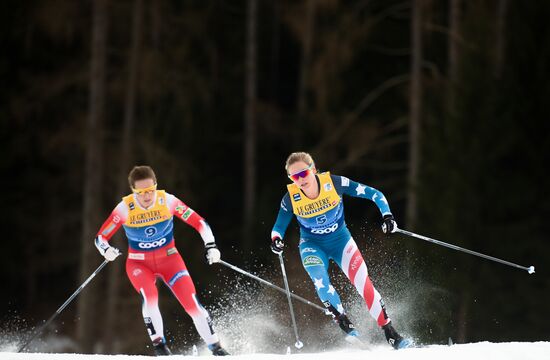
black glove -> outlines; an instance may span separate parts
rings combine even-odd
[[[282,239],[278,237],[274,237],[276,238],[273,238],[271,244],[271,248],[272,252],[278,255],[282,254],[284,247],[284,243]]]
[[[383,217],[382,230],[385,234],[395,233],[397,230],[397,225],[392,214],[388,214]]]

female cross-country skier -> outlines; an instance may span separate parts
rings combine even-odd
[[[328,172],[317,173],[313,159],[308,153],[294,152],[288,158],[285,166],[288,177],[292,180],[292,184],[287,185],[288,191],[281,201],[277,219],[271,233],[271,248],[274,253],[281,254],[284,247],[283,239],[287,228],[294,214],[300,226],[300,236],[299,249],[303,266],[314,283],[319,297],[340,327],[346,334],[346,339],[350,341],[357,339],[358,333],[347,316],[337,292],[331,284],[328,273],[329,260],[333,259],[346,275],[365,301],[370,314],[384,331],[387,341],[396,349],[411,347],[412,341],[399,335],[393,327],[380,294],[374,287],[369,277],[366,264],[345,223],[343,204],[343,195],[369,199],[377,205],[383,217],[382,229],[385,234],[396,232],[397,226],[385,196],[378,190],[351,180],[343,176],[332,175]]]
[[[148,166],[135,166],[129,174],[128,181],[133,193],[124,197],[101,227],[95,239],[95,244],[100,253],[109,261],[115,260],[120,251],[109,244],[109,240],[120,227],[124,228],[129,246],[126,267],[127,276],[135,289],[141,296],[143,318],[156,355],[171,355],[164,336],[162,317],[158,305],[158,292],[155,279],[160,278],[171,290],[185,310],[191,317],[198,332],[214,355],[229,355],[221,346],[218,337],[213,330],[209,314],[198,301],[194,284],[183,260],[175,246],[173,231],[173,220],[174,216],[195,228],[200,234],[205,245],[207,262],[211,264],[219,261],[221,257],[210,227],[202,217],[176,197],[162,190],[157,190],[157,181],[154,171]]]

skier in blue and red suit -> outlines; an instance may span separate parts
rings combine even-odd
[[[303,266],[313,282],[319,297],[346,335],[346,340],[353,342],[359,334],[347,316],[338,294],[330,281],[328,270],[329,260],[336,262],[363,298],[370,314],[384,331],[387,341],[396,349],[409,347],[413,342],[399,335],[392,325],[379,292],[375,289],[369,277],[366,264],[345,223],[343,203],[343,195],[368,199],[377,205],[383,218],[382,228],[385,234],[396,232],[397,226],[385,196],[378,190],[351,180],[343,176],[332,175],[328,172],[317,173],[313,159],[308,153],[296,152],[288,157],[285,168],[292,184],[287,185],[288,191],[281,201],[277,219],[271,233],[271,248],[274,253],[281,254],[284,247],[283,237],[294,214],[300,226],[300,236],[299,249]]]
[[[200,233],[206,249],[206,260],[210,264],[220,261],[220,253],[216,246],[214,236],[209,226],[203,218],[179,199],[163,190],[157,190],[157,182],[155,172],[148,166],[135,166],[129,174],[128,181],[133,193],[124,197],[101,227],[95,239],[95,244],[100,253],[109,261],[115,260],[120,251],[109,244],[109,240],[120,227],[124,228],[129,244],[126,266],[127,275],[134,288],[142,297],[142,315],[156,355],[171,355],[164,336],[163,323],[158,304],[158,291],[156,285],[157,278],[161,279],[171,290],[185,310],[191,317],[198,332],[214,355],[229,355],[221,346],[218,337],[214,332],[208,312],[198,301],[194,284],[184,262],[175,245],[173,233],[173,220],[174,216],[190,225]]]

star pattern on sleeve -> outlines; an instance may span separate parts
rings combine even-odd
[[[355,190],[356,190],[357,195],[365,195],[365,192],[366,186],[361,184],[358,184]]]
[[[381,201],[387,205],[388,205],[388,202],[386,198],[382,195],[380,198],[380,202]],[[372,197],[372,201],[374,201],[375,202],[377,197],[380,196],[376,193],[374,193],[374,195]]]
[[[332,295],[334,295],[335,291],[334,287],[331,285],[330,284],[327,292]]]

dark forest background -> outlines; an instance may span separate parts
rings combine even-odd
[[[357,180],[384,191],[400,227],[537,269],[533,274],[400,235],[381,236],[379,214],[372,203],[346,198],[347,222],[368,263],[374,283],[386,299],[391,316],[398,303],[409,302],[408,312],[394,315],[394,323],[422,342],[445,343],[450,336],[457,342],[550,340],[550,294],[548,236],[544,225],[550,215],[550,195],[547,173],[550,138],[548,122],[550,91],[550,1],[481,0],[409,1],[266,0],[160,1],[149,0],[37,1],[1,1],[0,113],[3,190],[2,221],[4,225],[2,275],[2,334],[27,331],[49,317],[102,261],[93,244],[94,234],[121,197],[129,192],[125,179],[133,164],[149,164],[156,170],[160,187],[180,197],[210,222],[224,259],[282,285],[278,265],[269,248],[269,236],[287,180],[283,166],[288,153],[301,150],[312,153],[319,168]],[[70,340],[62,350],[114,353],[144,353],[149,341],[142,323],[139,299],[126,278],[122,258],[106,267],[59,318],[49,333]],[[202,241],[190,227],[176,223],[176,240],[205,305],[211,309],[229,294],[247,298],[246,287],[225,286],[236,278],[227,267],[204,265]],[[161,307],[170,336],[181,342],[196,340],[191,324],[168,291],[161,290]],[[292,223],[285,252],[292,289],[314,301],[314,290],[298,261],[296,222]],[[299,327],[312,329],[329,320],[296,303]],[[285,298],[272,293],[264,307],[288,321]],[[126,252],[125,240],[119,233],[112,243]],[[333,324],[334,338],[341,331]],[[289,326],[284,337],[293,337]]]

